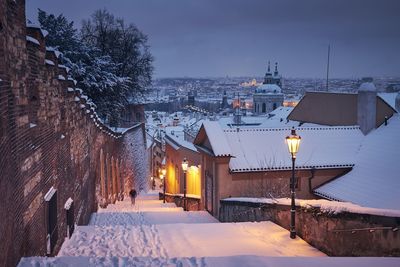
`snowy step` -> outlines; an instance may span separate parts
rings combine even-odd
[[[258,223],[225,223],[169,224],[127,226],[107,226],[103,227],[91,226],[78,226],[70,240],[65,241],[58,256],[120,257],[152,257],[156,258],[185,257],[213,257],[243,255],[276,256],[324,256],[326,255],[312,247],[300,238],[290,239],[288,231],[271,222],[262,222]]]
[[[100,208],[98,209],[98,213],[116,212],[129,212],[150,211],[182,211],[184,210],[180,207],[175,207],[177,206],[173,203],[166,203],[162,205],[155,203],[153,204],[149,203],[146,205],[142,205],[138,203],[137,202],[135,206],[133,206],[129,203],[130,204],[124,203],[118,203],[114,204],[110,204],[104,209]]]
[[[130,199],[125,199],[122,201],[118,201],[114,204],[109,204],[106,209],[100,208],[98,209],[98,213],[113,212],[127,212],[150,211],[183,211],[183,209],[179,207],[179,208],[173,203],[163,203],[162,200],[154,199],[145,199],[137,198],[135,205],[132,205]]]
[[[18,266],[21,267],[29,267],[33,266],[38,267],[56,266],[93,267],[95,266],[104,267],[145,266],[186,266],[190,267],[207,266],[211,267],[216,266],[228,266],[232,267],[253,266],[264,266],[287,267],[295,266],[300,267],[319,267],[321,266],[328,267],[358,266],[369,267],[383,266],[388,267],[396,267],[400,266],[400,258],[346,257],[335,257],[331,258],[327,257],[273,257],[259,256],[243,255],[241,256],[207,257],[174,258],[166,259],[162,258],[140,257],[64,257],[66,256],[53,258],[39,257],[22,258]]]
[[[96,213],[92,214],[91,219],[89,225],[100,226],[125,225],[138,225],[143,224],[147,225],[158,224],[189,223],[218,223],[218,221],[207,212],[203,211],[197,212],[183,212],[179,207],[175,212],[171,211],[155,212],[110,212]]]

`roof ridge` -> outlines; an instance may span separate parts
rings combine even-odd
[[[242,132],[266,131],[268,132],[277,131],[286,131],[291,129],[292,127],[288,126],[286,127],[268,127],[248,128],[243,128],[237,127],[230,129],[222,129],[224,133],[235,132],[241,131]],[[305,126],[295,127],[296,130],[359,130],[361,126],[355,125],[351,126]]]
[[[346,164],[330,164],[310,165],[300,165],[295,167],[295,169],[299,170],[318,169],[322,169],[343,168],[349,168],[354,167],[355,163],[348,163]],[[275,167],[260,167],[240,168],[230,168],[231,173],[232,172],[239,172],[270,171],[279,171],[290,170],[293,168],[290,166],[277,166]]]

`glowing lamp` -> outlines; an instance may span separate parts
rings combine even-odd
[[[188,162],[185,157],[182,163],[182,169],[185,173],[187,170],[188,166]]]
[[[286,137],[286,142],[288,146],[289,152],[292,156],[292,157],[296,157],[296,155],[299,149],[301,138],[301,137],[297,135],[295,130],[296,129],[292,128],[291,133],[292,134]]]

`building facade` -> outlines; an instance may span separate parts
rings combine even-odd
[[[290,129],[286,128],[250,128],[222,129],[217,122],[205,122],[201,128],[194,142],[201,155],[202,171],[201,175],[202,201],[204,208],[217,218],[219,218],[220,200],[231,197],[259,197],[274,198],[289,197],[290,193],[289,189],[291,173],[291,166],[290,157],[284,140]],[[302,138],[303,146],[299,152],[296,164],[296,197],[304,199],[315,198],[314,189],[331,180],[350,171],[354,163],[353,157],[357,151],[363,135],[359,127],[302,127],[297,129],[299,134]],[[329,136],[332,142],[325,142]],[[328,157],[326,151],[331,151]]]
[[[200,198],[201,194],[201,184],[200,180],[201,166],[201,159],[200,154],[192,143],[179,138],[173,135],[168,134],[165,136],[166,162],[166,193],[174,195],[180,195],[184,193],[184,174],[182,168],[182,162],[185,157],[189,165],[186,175],[186,184],[187,194],[192,197],[195,196]]]

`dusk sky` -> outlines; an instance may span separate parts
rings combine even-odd
[[[178,77],[263,76],[265,72],[267,61],[278,61],[280,70],[284,77],[326,77],[327,46],[331,43],[331,77],[396,76],[400,76],[400,0],[356,0],[338,0],[332,1],[314,0],[310,1],[286,0],[273,1],[261,0],[148,0],[144,1],[132,0],[67,0],[27,0],[27,18],[36,21],[37,7],[54,14],[62,13],[79,27],[82,20],[89,17],[96,9],[106,8],[115,15],[135,24],[138,28],[148,35],[152,53],[155,59],[155,77]]]

